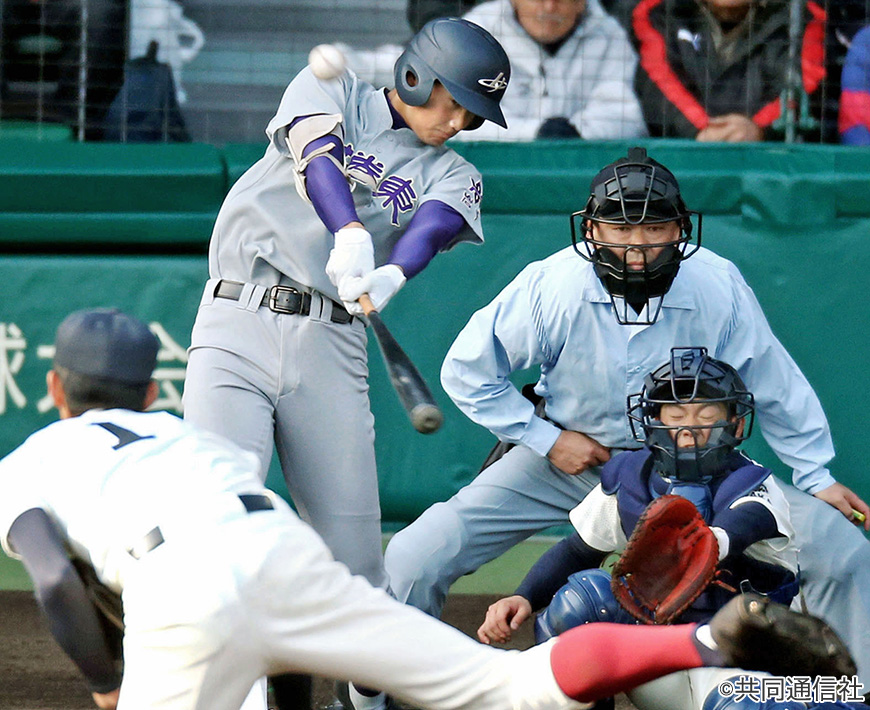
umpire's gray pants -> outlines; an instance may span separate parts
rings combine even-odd
[[[552,526],[568,524],[568,514],[599,482],[598,468],[592,469],[576,476],[567,475],[524,446],[516,446],[482,472],[469,484],[447,501],[431,506],[413,523],[396,534],[387,547],[385,561],[391,589],[398,599],[439,618],[450,585],[460,577],[472,572],[530,536]]]
[[[247,285],[239,301],[213,298],[214,280],[209,280],[193,328],[183,399],[185,419],[226,437],[260,457],[262,478],[266,476],[275,445],[287,487],[301,517],[321,535],[336,558],[380,588],[386,586],[381,547],[380,511],[374,445],[374,421],[368,398],[366,332],[359,318],[348,324],[331,323],[331,302],[314,293],[310,316],[278,314],[259,306],[265,287]]]

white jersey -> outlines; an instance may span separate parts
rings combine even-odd
[[[507,130],[488,122],[477,130],[459,132],[457,140],[532,140],[546,118],[563,117],[569,120],[585,140],[641,137],[647,134],[640,106],[633,87],[637,58],[624,31],[616,20],[605,12],[597,0],[587,0],[586,8],[576,29],[552,55],[528,35],[517,20],[510,0],[491,0],[472,9],[464,17],[488,30],[502,45],[510,58],[512,78],[500,104],[508,124]]]
[[[373,238],[376,265],[383,265],[417,209],[428,200],[440,200],[464,216],[467,225],[447,249],[462,241],[483,242],[480,214],[481,176],[474,167],[449,148],[427,146],[421,142],[410,128],[392,129],[393,119],[385,92],[359,80],[351,71],[332,81],[320,81],[306,68],[288,85],[277,112],[266,128],[270,143],[263,158],[253,165],[231,189],[218,215],[210,246],[209,260],[210,276],[269,286],[280,282],[283,275],[336,299],[339,295],[324,271],[334,240],[310,204],[297,193],[294,161],[286,140],[296,130],[302,145],[334,132],[344,143],[345,165],[359,218]],[[333,128],[313,127],[303,119],[310,116],[334,117]]]
[[[269,495],[279,505],[277,497],[262,486],[257,475],[258,465],[256,458],[216,435],[200,432],[168,412],[143,413],[115,409],[91,410],[77,417],[61,420],[35,433],[0,463],[0,539],[6,552],[14,556],[6,535],[18,515],[32,508],[44,509],[77,556],[92,563],[102,581],[119,592],[124,588],[124,573],[135,561],[128,551],[136,546],[150,530],[158,526],[166,539],[207,537],[215,525],[246,514],[236,493],[255,493]]]
[[[479,644],[457,630],[401,604],[333,560],[322,540],[281,501],[258,483],[255,459],[222,439],[201,432],[168,413],[140,413],[116,410],[92,410],[41,429],[0,463],[0,541],[11,555],[8,531],[21,512],[43,508],[77,556],[92,562],[100,578],[124,596],[124,670],[118,707],[238,710],[255,681],[268,673],[299,672],[351,680],[367,686],[381,688],[413,705],[438,710],[573,710],[588,706],[569,700],[559,688],[550,665],[550,646],[542,646],[525,653],[507,653]],[[127,551],[157,526],[165,541],[135,557]],[[249,513],[238,494],[270,495],[274,509],[258,508]]]

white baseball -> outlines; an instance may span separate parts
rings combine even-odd
[[[309,53],[308,62],[313,74],[319,79],[324,80],[328,80],[333,79],[339,76],[345,71],[346,65],[346,61],[344,55],[336,46],[329,44],[322,44],[314,47]]]

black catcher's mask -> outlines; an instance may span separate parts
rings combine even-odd
[[[754,399],[735,369],[729,365],[708,356],[706,348],[700,347],[672,348],[670,361],[646,376],[642,391],[628,397],[628,415],[635,439],[644,443],[652,451],[655,470],[665,478],[688,482],[707,482],[723,474],[725,460],[738,444],[750,437],[754,418]],[[673,404],[723,403],[727,410],[727,418],[706,426],[666,425],[660,420],[662,405]],[[680,448],[677,444],[678,434],[687,430],[694,438],[695,446]],[[705,445],[698,446],[702,429],[710,430]]]
[[[662,298],[670,288],[677,274],[681,261],[692,255],[701,244],[701,217],[698,213],[698,227],[694,243],[692,239],[693,226],[691,216],[682,199],[676,178],[666,167],[648,157],[644,148],[629,148],[627,157],[621,158],[600,171],[592,181],[588,200],[584,209],[571,215],[572,244],[579,255],[593,264],[596,274],[611,297],[618,322],[622,324],[652,324],[661,311]],[[611,248],[617,245],[595,238],[593,227],[596,223],[637,225],[676,222],[681,230],[676,240],[660,244],[630,245],[621,256]],[[625,261],[629,252],[640,252],[643,256],[643,269],[630,269]],[[648,258],[651,249],[660,249],[660,253],[653,258]],[[655,306],[649,302],[657,298]]]

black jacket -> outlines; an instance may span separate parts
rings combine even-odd
[[[758,0],[753,17],[730,59],[720,56],[716,51],[708,18],[696,0],[640,0],[632,14],[632,32],[640,58],[635,85],[651,136],[694,138],[711,117],[734,113],[746,114],[765,131],[765,139],[782,138],[785,126],[783,109],[789,64],[789,4],[787,0]],[[821,141],[826,130],[820,124],[823,81],[826,77],[825,58],[826,13],[820,5],[811,0],[804,5],[798,55],[801,85],[796,94],[797,132],[804,141]]]

